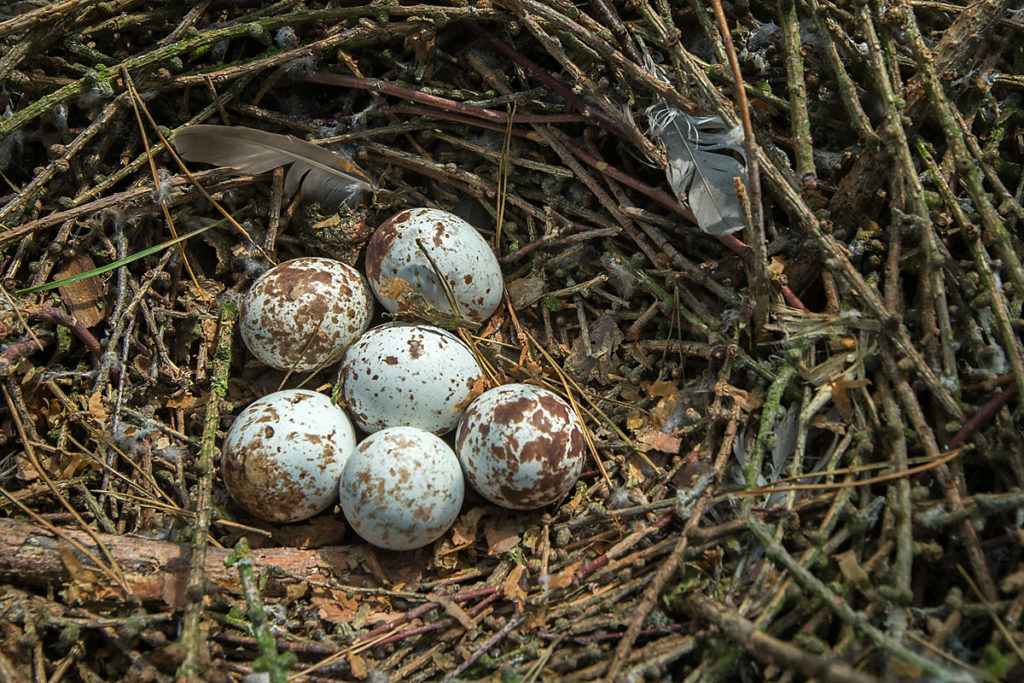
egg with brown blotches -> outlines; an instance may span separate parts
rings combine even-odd
[[[453,524],[461,508],[464,495],[464,481],[458,459],[446,443],[434,434],[411,427],[392,427],[374,433],[359,444],[346,464],[338,486],[339,499],[347,521],[360,537],[377,546],[392,550],[408,550],[424,546],[441,537]]]
[[[369,432],[395,426],[413,426],[441,435],[455,428],[472,391],[484,373],[469,347],[455,336],[439,328],[425,325],[386,324],[374,328],[362,335],[346,352],[341,367],[343,403],[359,427]]]
[[[307,390],[287,390],[270,394],[250,404],[238,415],[225,437],[222,447],[222,476],[229,493],[239,506],[255,517],[277,523],[296,522],[310,517],[330,507],[337,498],[337,485],[346,462],[356,447],[355,431],[347,415],[325,395]]]
[[[243,298],[240,308],[239,329],[247,348],[261,361],[277,369],[304,372],[318,369],[339,360],[347,347],[367,329],[373,312],[372,295],[359,272],[346,264],[331,259],[316,257],[305,257],[283,262],[258,278]]]
[[[584,428],[572,407],[555,393],[543,388],[525,384],[506,384],[487,391],[473,401],[462,416],[456,435],[456,451],[470,484],[491,502],[513,509],[531,509],[554,502],[571,490],[581,473],[585,457]]]
[[[461,315],[478,323],[490,317],[500,303],[503,292],[503,281],[500,266],[488,243],[474,227],[460,217],[442,210],[427,208],[415,208],[402,211],[378,227],[366,248],[366,274],[375,295],[388,311],[397,312],[401,302],[396,296],[396,281],[405,282],[413,293],[421,295],[426,303],[444,313]],[[448,296],[454,299],[454,308]]]

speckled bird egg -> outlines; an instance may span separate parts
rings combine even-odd
[[[403,279],[433,307],[448,313],[454,312],[437,273],[441,274],[450,286],[463,315],[475,321],[483,321],[491,315],[500,303],[503,289],[502,275],[497,259],[486,241],[474,227],[454,214],[435,209],[417,208],[402,211],[378,227],[367,246],[366,257],[366,273],[375,294],[383,306],[391,312],[397,311],[400,303],[389,294],[389,288],[397,277]]]
[[[338,360],[346,348],[367,329],[373,311],[372,296],[359,272],[346,264],[328,258],[306,257],[284,262],[263,274],[252,286],[241,301],[239,327],[246,346],[259,360],[277,369],[304,372],[320,368]]]
[[[472,389],[482,375],[482,371],[469,347],[453,335],[439,328],[423,325],[387,324],[370,329],[346,351],[342,365],[342,394],[344,403],[354,421],[368,433],[388,427],[412,426],[442,435],[455,428]]]
[[[355,430],[346,414],[325,395],[307,390],[287,390],[270,394],[250,404],[236,418],[223,442],[222,453],[222,477],[232,498],[249,514],[268,521],[282,523],[300,521],[327,509],[337,499],[337,484],[345,464],[356,447]]]
[[[464,481],[458,459],[445,442],[431,433],[412,427],[393,427],[376,432],[360,443],[344,468],[338,488],[340,502],[348,523],[365,540],[380,547],[393,550],[408,550],[424,546],[441,537],[453,524],[461,508],[464,495]]]
[[[456,436],[456,450],[470,484],[491,502],[508,508],[523,509],[539,507],[556,501],[573,487],[581,472],[585,457],[585,442],[583,428],[573,408],[552,391],[526,384],[506,384],[485,392],[471,403],[461,419]]]

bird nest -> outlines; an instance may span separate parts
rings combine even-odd
[[[10,3],[0,10],[0,262],[2,266],[0,454],[0,678],[7,680],[502,680],[751,680],[994,679],[1021,671],[1023,452],[1019,392],[1024,385],[1022,227],[1021,17],[1000,0],[957,4],[915,0],[699,3],[514,0],[436,4],[69,1]],[[328,256],[362,269],[365,246],[377,225],[409,206],[448,209],[468,219],[492,245],[505,279],[500,309],[478,326],[409,304],[396,313],[446,326],[470,340],[494,383],[525,382],[545,386],[572,402],[585,424],[589,454],[580,480],[557,504],[511,512],[470,493],[452,529],[428,548],[390,553],[362,542],[336,507],[301,523],[273,525],[245,515],[228,496],[219,469],[222,436],[242,407],[283,386],[337,394],[337,366],[306,373],[271,370],[251,357],[235,331],[235,301],[273,263],[300,256]],[[253,128],[317,142],[372,180],[373,190],[337,208],[290,195],[284,168],[247,176],[172,155],[175,132],[203,122]]]

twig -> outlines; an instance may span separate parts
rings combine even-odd
[[[670,556],[659,568],[654,578],[648,586],[623,638],[619,641],[613,657],[603,675],[603,680],[609,683],[617,681],[622,667],[626,661],[644,621],[657,602],[665,585],[681,563],[692,532],[699,525],[705,509],[712,496],[714,486],[712,482],[720,478],[727,462],[731,455],[738,428],[739,411],[735,409],[724,430],[718,451],[713,464],[715,479],[698,492],[696,500],[692,502],[692,508],[687,511],[689,515]],[[729,377],[732,369],[732,355],[727,355],[718,376],[723,379]],[[723,394],[717,391],[711,414],[716,415],[722,411]],[[710,428],[704,441],[705,447],[709,447],[712,442],[714,430]]]
[[[872,683],[877,678],[858,672],[842,661],[819,656],[803,650],[789,642],[782,641],[761,630],[731,607],[714,601],[701,593],[691,593],[676,601],[680,608],[693,617],[713,624],[757,659],[767,664],[773,664],[785,670],[794,670],[807,677],[835,683]]]
[[[846,624],[871,643],[903,661],[920,669],[925,675],[944,680],[969,682],[974,679],[967,674],[950,670],[921,656],[888,636],[870,623],[864,614],[856,611],[840,596],[836,594],[823,582],[812,574],[775,541],[767,525],[755,516],[747,520],[748,527],[762,545],[768,557],[782,565],[794,578],[801,588],[819,599]]]
[[[204,643],[201,619],[206,577],[205,571],[209,528],[213,510],[211,495],[213,479],[215,474],[216,436],[220,421],[220,404],[226,398],[228,376],[230,368],[232,338],[238,313],[234,303],[228,299],[221,307],[211,381],[211,388],[207,405],[198,464],[200,474],[195,496],[195,516],[192,528],[192,547],[185,595],[186,603],[182,620],[182,639],[185,650],[184,659],[178,670],[179,680],[198,680]]]
[[[813,154],[813,143],[807,106],[807,88],[804,76],[804,67],[796,3],[792,0],[779,0],[779,13],[782,32],[790,107],[791,133],[794,149],[795,167],[798,178],[805,184],[811,183],[816,176]]]
[[[883,366],[900,399],[921,442],[930,458],[939,459],[940,453],[933,433],[928,426],[913,390],[899,371],[895,360],[889,352],[882,352]],[[988,565],[986,557],[982,550],[977,530],[970,522],[965,520],[960,527],[970,562],[988,600],[993,601],[997,599],[998,593]],[[948,465],[944,463],[936,468],[937,480],[954,511],[962,508],[962,492]]]
[[[235,567],[238,572],[247,608],[247,612],[258,646],[260,654],[252,666],[255,671],[268,673],[271,683],[287,683],[287,671],[297,659],[295,654],[291,652],[278,653],[275,640],[266,619],[249,549],[247,539],[243,536],[237,543],[233,552],[225,561],[225,565]]]
[[[47,308],[36,309],[29,317],[36,320],[44,320],[64,327],[72,331],[75,335],[86,347],[94,359],[98,360],[102,354],[102,347],[93,334],[77,319],[55,308]]]
[[[1016,385],[1005,390],[986,403],[974,416],[970,418],[958,432],[948,440],[943,449],[948,450],[953,449],[963,444],[984,426],[989,423],[997,412],[1019,393]]]
[[[442,683],[454,680],[460,674],[466,670],[471,666],[482,656],[494,647],[509,633],[525,621],[528,615],[520,615],[509,619],[505,625],[497,632],[488,639],[459,665],[449,672],[441,679]]]

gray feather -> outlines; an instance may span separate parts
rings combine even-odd
[[[326,206],[336,207],[371,189],[373,184],[358,167],[333,152],[294,137],[240,126],[225,126],[201,124],[184,128],[175,135],[173,142],[179,154],[188,161],[208,163],[231,168],[240,174],[259,174],[286,164],[292,164],[285,178],[285,193],[289,196],[300,190],[304,200],[319,202]]]
[[[729,234],[744,228],[741,206],[732,180],[737,177],[745,181],[746,168],[729,153],[735,151],[745,158],[742,146],[743,135],[740,127],[712,132],[725,126],[718,116],[693,117],[682,111],[659,103],[648,112],[651,133],[659,137],[665,146],[668,159],[666,174],[669,184],[680,199],[685,199],[693,210],[701,231],[712,234]]]

